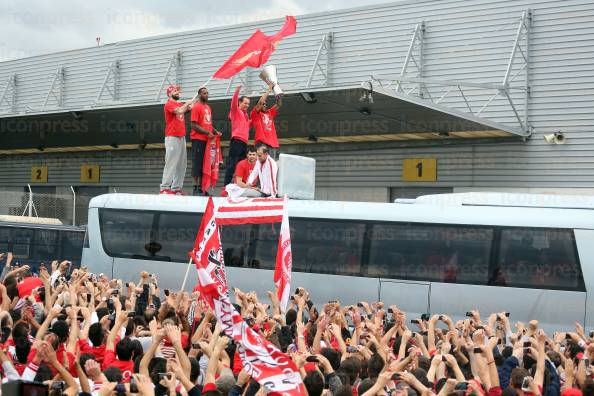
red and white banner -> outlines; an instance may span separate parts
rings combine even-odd
[[[228,285],[224,275],[225,271],[221,247],[212,198],[210,198],[201,226],[204,235],[197,235],[198,250],[194,249],[191,254],[197,267],[199,284],[206,300],[213,310],[225,333],[237,343],[245,371],[267,389],[267,393],[275,396],[302,395],[306,394],[298,369],[290,357],[248,326],[239,313],[235,309],[228,298]]]
[[[288,303],[290,292],[290,287],[292,268],[292,255],[289,223],[288,218],[288,213],[287,204],[288,200],[285,196],[282,221],[281,226],[275,266],[274,281],[276,287],[278,300],[279,299],[281,311],[285,314]]]
[[[285,202],[284,198],[228,198],[226,202],[218,208],[216,219],[218,225],[258,224],[281,222],[283,217]]]

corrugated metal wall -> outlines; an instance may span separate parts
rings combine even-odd
[[[530,56],[531,87],[530,120],[535,132],[529,141],[447,144],[443,141],[427,144],[382,144],[290,147],[289,151],[306,153],[318,159],[318,188],[349,187],[357,188],[401,186],[401,159],[413,156],[427,156],[438,158],[438,182],[426,185],[457,187],[539,187],[586,188],[594,186],[594,2],[587,0],[543,1],[518,0],[494,2],[483,0],[407,2],[299,17],[299,34],[285,40],[270,61],[278,65],[280,77],[287,89],[306,82],[321,36],[328,31],[334,32],[334,46],[332,51],[331,82],[333,86],[357,85],[371,74],[398,73],[404,59],[414,25],[423,19],[426,24],[425,77],[444,78],[481,82],[500,82],[503,77],[521,12],[530,7],[533,11]],[[66,106],[80,107],[93,104],[110,61],[118,58],[122,61],[121,99],[145,102],[153,100],[171,56],[179,49],[183,50],[183,82],[187,90],[194,90],[257,25],[269,33],[279,28],[283,21],[276,21],[152,38],[8,62],[0,63],[0,90],[10,74],[17,73],[19,84],[19,111],[41,102],[50,86],[52,73],[60,66],[66,66]],[[50,182],[57,184],[78,184],[80,162],[101,164],[102,184],[116,187],[146,189],[158,185],[162,163],[162,152],[145,151],[11,157],[0,158],[0,186],[24,185],[29,179],[31,163],[50,164]],[[505,101],[496,100],[484,114],[498,121],[513,123],[513,113]],[[566,145],[548,145],[541,136],[561,129],[568,139]],[[224,96],[227,82],[213,82],[210,96]],[[453,96],[441,103],[462,108],[461,98]],[[480,104],[487,100],[486,92],[477,91],[473,99]],[[255,88],[258,79],[253,72],[250,78]],[[3,134],[2,138],[19,138]]]

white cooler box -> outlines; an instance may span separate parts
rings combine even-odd
[[[315,196],[315,159],[306,157],[281,153],[278,162],[278,171],[277,180],[279,197],[287,196],[292,199],[314,200]]]

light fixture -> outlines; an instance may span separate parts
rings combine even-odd
[[[117,143],[113,142],[115,143],[111,143],[110,146],[116,149],[119,147]]]
[[[445,138],[450,137],[450,136],[449,132],[442,132],[444,131],[440,132],[437,134],[441,137]]]
[[[43,147],[45,146],[41,145],[37,147],[38,151],[43,152],[45,148]]]
[[[318,138],[314,135],[310,135],[308,138],[309,141],[313,142],[317,142],[318,140]]]
[[[562,132],[558,131],[551,134],[545,134],[544,137],[545,141],[550,144],[565,144],[566,142],[566,138]]]
[[[315,103],[317,102],[317,98],[316,98],[314,93],[308,92],[301,92],[300,94],[302,98],[306,103],[311,104]]]

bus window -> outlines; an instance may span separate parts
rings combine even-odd
[[[200,226],[202,215],[197,213],[187,213],[161,212],[158,216],[158,223],[154,241],[162,247],[158,255],[170,257],[171,261],[182,262],[188,262],[189,258],[188,252],[192,250],[197,233]]]
[[[30,229],[14,227],[11,231],[10,239],[12,243],[12,250],[14,258],[17,259],[16,263],[22,264],[26,264],[26,261],[32,258],[31,244],[34,240],[34,231]],[[21,260],[20,262],[17,260]]]
[[[81,232],[67,231],[61,231],[61,258],[72,262],[74,268],[80,267],[80,262],[82,254],[83,238],[84,240],[85,233]]]
[[[250,261],[256,260],[256,262],[261,269],[273,269],[275,268],[280,228],[280,223],[272,223],[270,224],[261,224],[256,226],[257,230],[257,234],[256,243],[254,247],[254,253],[250,255]],[[289,225],[292,225],[291,220]]]
[[[331,221],[296,218],[290,220],[293,257],[293,271],[359,276],[361,273],[361,266],[364,236],[365,232],[365,224],[361,222],[336,220]]]
[[[498,265],[495,269],[496,276],[492,276],[491,283],[497,285],[516,287],[541,288],[571,290],[584,290],[582,274],[576,251],[573,231],[565,229],[542,229],[510,228],[501,230],[501,239]]]
[[[152,258],[159,253],[157,247],[150,244],[152,235],[152,230],[154,214],[149,212],[106,209],[100,210],[100,219],[101,237],[105,251],[109,255],[113,257],[140,258]]]
[[[10,239],[11,228],[7,227],[0,227],[0,252],[6,252],[11,251],[12,246],[11,245],[11,237]]]
[[[493,230],[485,227],[473,227],[450,225],[385,224],[374,225],[367,236],[370,242],[370,252],[367,276],[429,281],[486,284],[488,279],[488,272],[493,236]]]
[[[256,225],[245,224],[245,225],[224,226],[220,228],[221,243],[223,251],[225,265],[231,267],[240,267],[261,268],[261,262],[256,258],[250,257],[250,252],[253,248],[256,240]]]
[[[51,230],[35,229],[35,236],[33,248],[33,253],[32,257],[37,261],[49,264],[53,259],[57,259],[59,257],[58,230]]]

